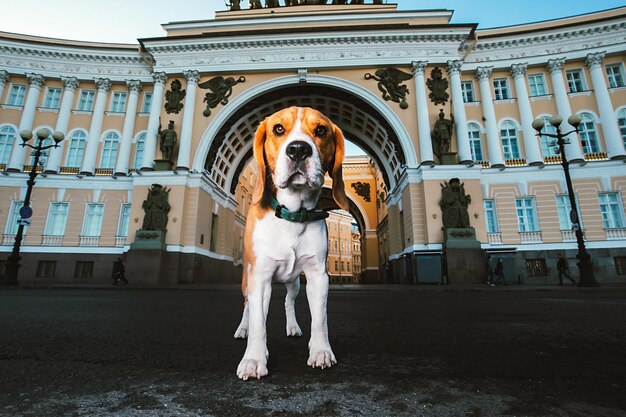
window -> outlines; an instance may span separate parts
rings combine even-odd
[[[22,216],[19,215],[19,211],[23,206],[23,201],[12,201],[11,204],[9,214],[5,228],[5,235],[16,235],[18,228],[17,220]]]
[[[71,167],[80,167],[83,157],[87,135],[85,131],[77,130],[72,133],[69,140],[69,146],[66,163],[66,166]]]
[[[493,81],[495,97],[495,100],[504,100],[510,98],[507,79],[505,77],[500,79],[494,79]]]
[[[523,198],[521,199],[516,199],[516,210],[518,221],[518,230],[521,232],[529,232],[538,231],[535,215],[534,201],[533,198]]]
[[[461,88],[463,100],[464,103],[470,103],[475,101],[475,98],[473,86],[473,82],[471,81],[464,81],[462,82],[461,83]]]
[[[547,91],[545,83],[545,79],[543,74],[532,74],[528,76],[528,81],[530,89],[530,97],[541,96],[546,95]]]
[[[89,237],[100,237],[103,216],[104,208],[104,204],[96,203],[90,203],[92,204],[87,204],[86,209],[82,232],[82,236]]]
[[[615,267],[617,275],[626,275],[626,257],[622,256],[623,257],[614,257]]]
[[[65,232],[66,225],[69,207],[69,203],[65,202],[50,203],[50,208],[44,234],[48,236],[63,236]]]
[[[79,278],[88,279],[92,278],[93,267],[94,263],[93,261],[77,261],[75,268],[74,278]]]
[[[540,143],[543,157],[555,156],[558,155],[558,147],[556,143],[556,139],[551,137],[545,136],[541,136]],[[550,116],[543,116],[544,123],[544,127],[541,129],[541,133],[556,134],[556,128],[549,123]]]
[[[111,103],[110,112],[117,113],[122,113],[125,111],[125,107],[127,94],[124,92],[114,92],[112,96]]]
[[[599,194],[600,207],[604,226],[604,228],[620,228],[624,227],[623,216],[623,210],[618,197],[618,193],[614,192],[610,193],[603,193]]]
[[[484,200],[483,202],[484,208],[486,225],[487,229],[487,233],[497,233],[499,229],[498,230],[498,226],[495,200]]]
[[[350,262],[347,262],[347,271],[350,271]]]
[[[505,159],[515,159],[520,158],[519,145],[518,146],[517,130],[516,125],[511,121],[506,121],[501,124],[500,128],[500,132],[502,140],[503,151]]]
[[[54,277],[55,273],[56,265],[56,261],[39,261],[37,267],[36,277],[43,278]]]
[[[610,88],[616,88],[625,86],[623,73],[622,72],[622,68],[621,64],[606,65],[606,70]]]
[[[26,89],[26,85],[17,84],[12,85],[10,90],[8,96],[7,104],[13,106],[23,106],[24,102],[25,95]]]
[[[124,237],[128,236],[128,230],[130,218],[131,204],[125,203],[121,205],[117,234],[118,237]]]
[[[61,88],[48,88],[45,97],[43,106],[44,108],[57,109],[60,107],[60,102],[62,90]]]
[[[544,277],[548,276],[547,270],[545,262],[545,259],[542,258],[538,259],[526,259],[526,268],[528,277]]]
[[[216,214],[212,214],[211,230],[210,251],[215,252],[216,252],[217,241],[218,235],[218,215]]]
[[[103,149],[100,164],[100,168],[114,168],[116,160],[119,143],[119,134],[116,132],[110,132],[105,135],[104,140]]]
[[[626,108],[619,110],[618,117],[618,123],[620,131],[620,133],[624,143],[625,148],[626,146]]]
[[[341,267],[341,271],[344,271],[344,263],[342,260],[340,263]]]
[[[151,109],[152,99],[153,92],[145,92],[143,101],[141,109],[141,113],[149,113]]]
[[[338,261],[336,261],[334,262],[335,266],[334,271],[338,271]]]
[[[135,146],[134,165],[134,169],[138,170],[142,167],[142,163],[144,150],[145,146],[146,133],[141,133],[137,138]]]
[[[95,96],[94,90],[81,90],[81,92],[78,103],[77,110],[80,111],[84,111],[88,112],[92,111],[93,107],[94,99],[94,94]]]
[[[580,138],[584,153],[587,154],[598,152],[600,152],[600,149],[597,131],[594,119],[592,115],[588,113],[581,113],[582,121],[579,127],[580,131]]]
[[[468,123],[468,133],[471,155],[473,161],[483,161],[483,154],[482,150],[481,137],[480,126],[475,123]]]
[[[566,76],[570,94],[571,93],[575,93],[585,91],[585,87],[583,77],[582,69],[566,71]]]
[[[0,130],[0,164],[6,164],[9,162],[13,144],[15,140],[16,131],[13,127],[9,126],[3,126]]]
[[[570,218],[571,206],[570,201],[568,195],[556,195],[557,212],[559,217],[560,230],[572,230],[573,226]],[[579,226],[581,222],[580,210],[578,213]],[[577,208],[579,206],[577,203]]]

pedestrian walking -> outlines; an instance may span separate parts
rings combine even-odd
[[[494,286],[493,282],[494,274],[493,268],[491,262],[491,255],[487,255],[486,259],[485,268],[486,273],[487,281],[486,281],[488,285]]]
[[[563,285],[563,276],[564,276],[569,279],[572,283],[572,284],[576,285],[576,281],[569,275],[569,269],[567,261],[562,255],[560,252],[558,255],[557,268],[559,281],[558,285]]]
[[[501,280],[504,285],[506,285],[506,279],[504,273],[504,271],[503,262],[501,258],[497,261],[496,267],[494,271],[494,275],[495,279],[492,283],[495,284],[499,283]]]
[[[117,261],[114,262],[113,266],[112,277],[113,281],[113,285],[117,285],[121,281],[125,283],[123,284],[128,284],[128,281],[125,276],[125,267],[122,259],[118,257]]]

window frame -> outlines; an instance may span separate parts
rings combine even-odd
[[[17,221],[20,216],[19,211],[24,205],[24,200],[12,200],[9,207],[9,211],[7,219],[7,224],[6,222],[5,226],[4,235],[16,235],[19,227]]]
[[[25,102],[26,94],[26,84],[22,84],[18,83],[15,84],[11,83],[7,96],[7,100],[6,105],[10,106],[19,107],[23,107]],[[14,92],[17,88],[21,91],[16,94]]]
[[[582,119],[578,129],[579,129],[578,134],[581,146],[584,154],[597,153],[602,151],[595,117],[591,114],[585,112],[580,114]]]
[[[91,89],[81,89],[78,98],[76,111],[87,112],[92,112],[95,100],[95,90]]]
[[[128,233],[130,222],[131,207],[131,203],[121,203],[117,229],[116,236],[119,237],[128,237]]]
[[[59,109],[63,92],[62,88],[58,87],[47,87],[42,104],[42,108],[47,109]],[[55,96],[58,92],[58,97]]]
[[[152,103],[153,93],[152,91],[146,91],[148,92],[144,92],[143,97],[141,109],[141,113],[145,114],[149,114],[151,110]]]
[[[583,92],[587,90],[583,69],[581,68],[576,69],[566,70],[566,80],[568,87],[569,93],[578,93]]]
[[[474,89],[474,84],[472,80],[464,80],[466,81],[461,81],[461,90],[464,104],[465,103],[471,103],[476,102],[476,97]]]
[[[622,202],[620,193],[616,191],[611,191],[605,192],[598,193],[598,197],[603,225],[604,229],[620,229],[625,227],[624,210]],[[614,204],[616,209],[617,213],[611,210],[606,211],[603,207],[604,204],[601,197],[608,197],[610,196],[615,196],[615,202],[609,202],[609,205]],[[608,213],[614,215],[618,216],[615,218],[609,218]]]
[[[609,83],[609,88],[618,88],[625,87],[626,85],[624,78],[623,63],[616,63],[614,64],[607,64],[605,67],[605,71],[607,75],[608,85]]]
[[[67,148],[68,147],[65,160],[65,167],[71,167],[80,168],[83,159],[87,141],[88,137],[87,132],[81,129],[76,129],[69,135]],[[78,133],[84,135],[84,137],[78,138],[74,137]],[[78,141],[78,147],[73,146],[74,141]],[[75,149],[77,150],[73,156],[72,154]],[[76,162],[71,159],[77,160]],[[82,143],[82,146],[79,145]]]
[[[510,94],[510,90],[508,82],[508,78],[494,78],[493,81],[494,94],[495,100],[508,100],[512,98]]]
[[[516,216],[518,224],[518,232],[524,233],[533,232],[539,232],[540,230],[537,213],[536,202],[534,197],[521,197],[515,199],[515,204]],[[523,207],[520,207],[519,202],[524,202]],[[520,217],[520,209],[523,215]],[[530,205],[525,204],[530,201]]]
[[[17,129],[11,125],[7,125],[0,126],[0,164],[8,164],[9,162],[13,147],[16,142],[17,134]],[[9,132],[11,129],[12,133]]]
[[[573,225],[570,218],[571,206],[568,194],[555,194],[555,199],[557,207],[557,213],[559,220],[560,231],[570,231],[574,230]],[[575,197],[577,210],[578,222],[579,227],[582,229],[582,216],[580,210],[580,205],[578,202],[578,197],[576,194]],[[563,209],[563,212],[560,210]]]
[[[521,158],[521,155],[519,143],[518,130],[517,126],[514,122],[509,120],[506,120],[501,123],[499,127],[501,143],[503,154],[505,160],[517,159]],[[506,130],[507,136],[502,132]],[[511,132],[514,132],[511,137]],[[507,158],[507,154],[509,155]]]
[[[100,237],[102,232],[102,226],[104,215],[105,203],[86,203],[85,209],[82,228],[81,229],[81,237]],[[100,219],[98,223],[96,223],[98,227],[92,227],[91,224],[90,215]],[[97,207],[101,208],[100,213],[90,213],[90,207]]]
[[[128,94],[124,91],[113,91],[111,95],[109,110],[110,113],[125,113],[126,105]]]
[[[500,230],[498,221],[496,199],[483,199],[483,208],[485,219],[485,225],[487,233],[499,233]],[[489,213],[492,213],[493,221],[493,230],[491,230]],[[492,203],[492,207],[487,207],[488,203]]]
[[[116,162],[119,150],[121,135],[116,131],[110,131],[106,132],[102,139],[102,152],[100,158],[100,162],[99,167],[105,169],[114,169]],[[115,135],[115,139],[113,139],[113,135]]]
[[[64,236],[69,212],[69,202],[50,202],[48,213],[44,230],[44,235],[49,236]],[[52,224],[55,222],[53,215],[63,215],[61,222],[62,222],[60,228]],[[64,205],[65,209],[65,212],[55,212],[55,207],[59,207]]]
[[[482,161],[484,160],[484,154],[482,146],[482,133],[481,126],[473,122],[467,124],[468,139],[470,147],[471,156],[475,162]],[[480,156],[480,158],[477,157]]]
[[[528,77],[529,93],[530,97],[538,97],[547,95],[548,93],[545,76],[543,73],[536,73],[532,74],[529,74]],[[539,80],[541,82],[536,82],[535,80]],[[541,87],[542,91],[538,91]]]

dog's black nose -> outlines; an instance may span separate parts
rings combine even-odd
[[[304,160],[312,155],[312,150],[311,146],[307,143],[303,141],[294,141],[287,146],[286,151],[287,156],[292,160],[296,162],[299,162]]]

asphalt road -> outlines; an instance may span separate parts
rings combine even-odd
[[[331,291],[329,302],[329,324],[331,343],[340,364],[328,370],[311,369],[306,366],[310,318],[304,290],[298,299],[297,311],[304,338],[286,338],[282,303],[285,291],[275,288],[269,315],[269,376],[259,381],[242,382],[234,375],[246,343],[232,338],[240,319],[241,299],[235,290],[142,290],[0,289],[0,416],[214,416],[218,417],[259,416],[604,416],[626,416],[626,289],[607,290],[553,289],[548,291],[493,289],[479,290],[411,290],[401,287],[385,291]]]

